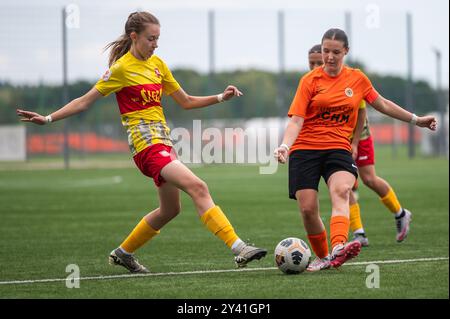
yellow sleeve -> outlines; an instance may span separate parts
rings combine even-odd
[[[366,104],[365,100],[361,100],[360,104],[359,109],[365,109],[366,108]]]
[[[112,65],[98,81],[95,85],[95,87],[103,96],[107,96],[112,93],[118,92],[123,88],[124,84],[124,77],[123,68],[120,63],[121,62],[117,62]]]
[[[160,59],[159,60],[161,65],[162,75],[162,83],[163,93],[167,95],[169,95],[180,89],[181,86],[179,84],[173,76],[170,70],[166,64],[165,62]]]

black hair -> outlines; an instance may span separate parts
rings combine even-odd
[[[315,45],[308,51],[308,55],[314,53],[321,53],[321,44],[317,44]]]

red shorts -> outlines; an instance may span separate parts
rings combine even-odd
[[[146,148],[134,156],[133,158],[136,164],[142,173],[147,176],[153,178],[154,182],[157,187],[161,186],[165,181],[163,177],[160,174],[161,170],[168,164],[173,161],[177,159],[176,153],[171,146],[168,146],[164,144],[155,144]]]
[[[360,141],[358,145],[358,155],[355,161],[357,166],[361,167],[369,165],[373,165],[375,164],[374,151],[374,146],[373,141],[371,136],[370,135],[367,139],[363,140]]]

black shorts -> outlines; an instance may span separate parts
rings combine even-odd
[[[318,186],[322,176],[326,183],[330,176],[337,171],[346,171],[351,173],[358,179],[357,167],[350,152],[342,149],[332,149],[330,150],[294,150],[289,156],[289,198],[296,199],[295,194],[298,190],[307,189],[314,189],[318,191]]]

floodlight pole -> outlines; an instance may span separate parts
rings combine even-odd
[[[278,63],[279,67],[278,72],[278,88],[277,101],[276,101],[280,116],[281,116],[283,109],[285,106],[285,93],[284,95],[286,85],[285,84],[285,39],[284,22],[285,24],[284,12],[280,10],[277,15],[278,27]]]
[[[414,100],[413,96],[414,92],[413,73],[413,57],[412,20],[412,16],[408,11],[406,18],[407,44],[407,76],[406,99],[406,104],[410,112],[414,113]],[[415,129],[414,125],[408,125],[408,155],[410,159],[415,157],[415,144],[414,135]]]
[[[215,13],[212,9],[208,11],[208,36],[209,40],[208,49],[209,65],[208,76],[207,91],[210,92],[216,90],[216,82],[215,75],[216,71],[215,58],[216,53],[215,52]],[[211,117],[207,111],[207,118]]]
[[[441,63],[441,52],[438,48],[433,48],[436,58],[436,89],[438,106],[438,110],[440,113],[440,119],[441,123],[438,123],[440,131],[439,138],[439,144],[438,155],[446,155],[446,129],[444,121],[445,119],[446,108],[443,99],[442,91],[441,90],[442,86]]]
[[[62,36],[63,48],[62,52],[63,58],[63,87],[62,100],[63,106],[69,102],[67,80],[67,31],[66,20],[67,16],[66,11],[66,7],[63,7],[62,12]],[[63,125],[63,145],[64,167],[65,169],[69,169],[69,158],[68,135],[68,131],[69,127],[68,118],[65,118]]]
[[[350,44],[350,46],[353,46],[352,31],[352,15],[350,11],[346,11],[345,14],[345,31],[347,35],[348,40]],[[351,49],[348,53],[347,58],[350,64],[351,63],[353,62],[352,50]]]
[[[215,73],[215,14],[213,10],[209,10],[208,13],[208,24],[209,44],[209,74],[212,75]]]

